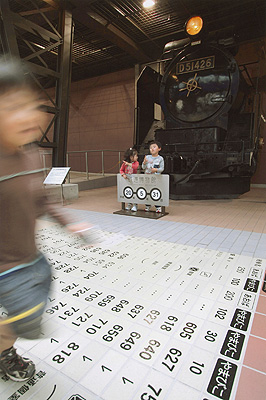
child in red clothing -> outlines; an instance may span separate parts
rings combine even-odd
[[[122,166],[121,164],[120,173],[124,179],[130,179],[129,175],[138,173],[137,172],[137,170],[139,166],[137,150],[130,148],[128,149],[127,149],[124,155],[124,160]],[[130,210],[136,212],[137,210],[137,204],[128,203],[128,204],[125,209]]]

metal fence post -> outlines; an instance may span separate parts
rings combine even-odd
[[[104,151],[102,151],[102,174],[104,177]]]
[[[42,154],[43,162],[43,166],[45,175],[47,176],[46,164],[46,160],[45,153]]]
[[[66,153],[66,166],[69,167],[69,155],[70,154]],[[67,182],[70,183],[70,170],[67,176]]]
[[[88,153],[86,150],[85,154],[86,166],[86,179],[89,180],[88,165]]]

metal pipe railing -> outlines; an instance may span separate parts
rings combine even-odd
[[[48,152],[43,152],[41,153],[43,168],[44,168],[44,172],[46,176],[47,176],[49,168],[47,167],[46,160],[46,155],[52,156],[52,153]]]
[[[84,154],[85,156],[86,179],[89,180],[89,160],[88,153],[101,153],[101,172],[102,176],[104,176],[106,171],[105,170],[105,166],[104,157],[106,152],[109,152],[118,153],[118,164],[120,169],[121,159],[121,150],[117,150],[105,149],[103,150],[86,150],[68,151],[66,155],[66,166],[70,166],[69,154]],[[42,153],[43,163],[44,167],[48,170],[45,156],[47,155],[51,156],[51,153]],[[70,174],[68,174],[68,183],[70,183]]]
[[[102,151],[101,155],[102,153],[102,174],[104,177],[104,151]]]
[[[85,158],[86,168],[86,177],[88,181],[89,179],[89,175],[88,160],[88,153],[86,150],[85,154]]]

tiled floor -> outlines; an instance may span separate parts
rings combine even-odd
[[[112,214],[121,207],[116,200],[116,188],[107,188],[81,192],[79,199],[66,207],[77,219],[90,221],[102,238],[98,246],[85,249],[72,237],[49,221],[41,221],[37,238],[40,246],[53,265],[53,288],[44,317],[45,334],[42,340],[31,341],[19,340],[16,347],[35,361],[37,370],[35,377],[24,384],[10,382],[0,373],[0,386],[1,400],[168,400],[265,400],[266,378],[266,332],[265,328],[266,312],[266,189],[255,189],[235,200],[190,201],[170,201],[169,214],[161,219],[153,220]]]
[[[80,192],[80,198],[66,207],[72,209],[79,210],[81,218],[89,219],[93,223],[101,222],[101,226],[105,229],[118,229],[124,233],[138,236],[151,237],[167,241],[233,252],[240,254],[266,258],[266,189],[254,188],[249,192],[237,199],[227,200],[184,200],[176,201],[170,200],[170,204],[167,208],[168,215],[154,222],[145,219],[133,218],[112,215],[113,212],[120,209],[120,203],[117,202],[116,187],[112,187]],[[150,226],[156,226],[156,232],[151,232]],[[112,214],[106,217],[105,213]],[[80,211],[91,211],[88,213]],[[160,232],[159,238],[157,232]]]

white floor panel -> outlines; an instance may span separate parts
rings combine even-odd
[[[221,251],[129,236],[120,233],[100,232],[97,246],[87,247],[57,226],[41,228],[37,236],[40,248],[51,262],[53,270],[53,283],[43,321],[43,337],[39,340],[30,341],[19,339],[16,344],[19,352],[28,356],[36,363],[36,376],[26,383],[14,383],[0,373],[0,384],[1,400],[31,399],[38,400],[194,400],[235,399],[236,392],[252,322],[259,296],[259,290],[263,282],[266,261]],[[246,325],[236,324],[237,315],[247,316]]]

